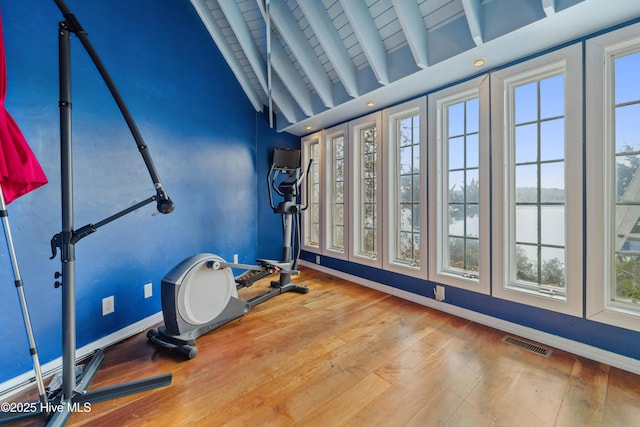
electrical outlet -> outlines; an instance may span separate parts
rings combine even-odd
[[[114,312],[115,309],[114,304],[114,296],[108,296],[110,297],[103,298],[102,301],[102,315],[105,316],[109,314]]]
[[[144,284],[144,298],[150,298],[153,294],[152,288],[152,284],[151,282]]]
[[[319,255],[316,255],[315,259],[315,263],[318,264],[320,264],[320,261],[321,259]]]
[[[435,299],[439,301],[443,301],[445,298],[445,288],[444,286],[436,285],[434,292],[435,295]]]
[[[238,254],[234,254],[233,257],[233,262],[234,264],[238,264]]]

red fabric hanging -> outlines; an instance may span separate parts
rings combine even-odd
[[[41,167],[19,128],[4,106],[7,82],[5,50],[2,28],[2,18],[0,14],[0,145],[0,180],[6,205],[19,197],[47,183],[47,179]]]

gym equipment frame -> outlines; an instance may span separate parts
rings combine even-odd
[[[298,203],[297,198],[302,181],[309,173],[311,160],[305,174],[300,172],[300,150],[275,148],[272,165],[267,177],[270,205],[274,212],[282,216],[283,226],[283,248],[281,261],[258,259],[256,265],[229,263],[217,255],[206,253],[197,254],[182,261],[164,276],[161,283],[161,294],[163,314],[165,324],[156,330],[148,331],[147,336],[150,341],[162,347],[176,351],[189,359],[196,357],[198,351],[195,345],[195,339],[246,314],[251,308],[285,292],[308,293],[308,287],[291,283],[291,276],[299,274],[297,263],[299,257],[300,239],[299,221],[300,213],[308,208],[308,203]],[[279,280],[271,282],[271,289],[246,301],[239,299],[237,290],[252,286],[256,281],[279,272]],[[273,204],[272,190],[285,199],[277,205]],[[293,256],[295,224],[298,252]],[[243,269],[243,273],[234,278],[232,268]],[[280,172],[285,173],[287,177],[276,186]],[[308,196],[308,178],[306,192]]]

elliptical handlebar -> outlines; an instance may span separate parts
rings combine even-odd
[[[275,191],[279,196],[284,197],[288,194],[298,195],[298,190],[301,186],[302,182],[306,178],[306,184],[305,199],[303,203],[295,203],[302,211],[308,209],[308,194],[309,190],[308,183],[308,178],[313,160],[314,159],[310,159],[306,169],[301,174],[300,167],[293,169],[285,169],[278,167],[276,163],[272,163],[268,174],[266,178],[269,197],[269,202],[271,207],[275,212],[279,207],[273,203],[273,191]],[[289,176],[286,180],[289,180],[288,188],[293,188],[293,192],[285,194],[279,187],[285,182],[276,185],[277,179],[281,170],[286,171]]]

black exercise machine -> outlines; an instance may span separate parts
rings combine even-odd
[[[310,162],[305,174],[300,167],[300,150],[275,148],[271,167],[267,179],[270,204],[274,212],[282,216],[283,226],[283,248],[281,261],[258,259],[256,265],[229,263],[217,255],[206,253],[198,254],[185,259],[176,266],[162,279],[161,288],[162,309],[165,324],[156,330],[148,331],[147,336],[151,342],[168,349],[174,350],[190,359],[194,358],[198,352],[195,346],[195,339],[206,333],[246,314],[251,308],[276,296],[290,291],[305,294],[309,291],[307,287],[291,283],[291,276],[299,273],[297,269],[300,247],[300,214],[308,207],[308,203],[297,203],[301,183],[310,170]],[[272,274],[279,274],[279,280],[271,282],[271,288],[266,292],[245,301],[238,298],[237,290],[252,286],[255,282]],[[285,198],[278,205],[274,205],[272,191]],[[232,268],[245,270],[234,279]],[[281,172],[286,176],[282,181],[277,181]]]

